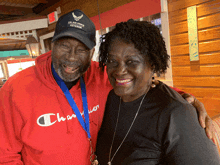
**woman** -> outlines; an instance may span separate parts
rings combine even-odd
[[[139,165],[154,165],[158,164],[181,165],[205,165],[209,164],[216,165],[220,165],[220,159],[216,147],[211,140],[206,137],[204,129],[199,124],[194,107],[187,103],[179,94],[169,87],[161,82],[154,88],[151,87],[152,78],[155,73],[160,74],[165,72],[168,66],[169,55],[168,55],[165,47],[165,43],[157,27],[145,21],[141,22],[140,21],[128,20],[130,21],[120,23],[110,32],[106,34],[102,41],[100,48],[100,66],[107,66],[107,71],[110,82],[114,89],[109,94],[106,106],[105,114],[98,138],[96,151],[98,160],[101,165],[109,164],[116,165],[122,164]]]

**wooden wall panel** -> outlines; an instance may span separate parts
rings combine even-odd
[[[220,17],[220,13],[216,13],[216,14],[205,16],[207,17],[202,17],[198,18],[198,29],[202,29],[207,28],[214,26],[219,26],[220,21],[219,23]]]
[[[204,29],[205,28],[209,28],[214,26],[218,26],[219,24],[220,17],[220,13],[215,13],[215,14],[203,17],[198,18],[197,23],[198,21],[198,30]],[[176,34],[188,32],[188,29],[187,20],[186,20],[182,22],[173,23],[175,24],[172,23],[170,27],[170,35],[174,35]]]
[[[200,65],[209,64],[220,64],[220,52],[216,53],[206,54],[200,54],[199,59],[200,57],[200,62],[199,60]],[[189,55],[185,55],[183,56],[171,56],[172,60],[172,66],[190,66],[190,60]]]
[[[194,70],[190,68],[192,67],[188,66],[186,66],[182,67],[184,66],[173,67],[172,69],[173,75],[178,76],[218,76],[220,72],[220,65],[206,65],[204,66],[200,66],[199,70]],[[220,85],[220,82],[219,83]]]
[[[206,97],[213,98],[220,98],[220,88],[216,88],[202,87],[203,88],[199,87],[182,87],[182,91],[183,90],[188,93],[190,93],[197,97],[197,98],[201,98],[205,97],[208,98]]]
[[[220,27],[216,27],[214,28],[213,28],[202,30],[198,32],[199,37],[199,41],[203,41],[210,40],[219,39],[220,37]]]
[[[220,99],[216,98],[209,98],[205,97],[207,98],[198,98],[198,100],[202,102],[208,111],[207,110],[208,115],[212,117],[218,115],[219,115],[219,109],[220,103]]]
[[[216,27],[212,28],[203,30],[199,30],[198,33],[198,37],[199,41],[204,41],[218,39],[220,38],[220,27]],[[170,38],[170,44],[173,45],[188,44],[189,40],[188,42],[188,32],[185,32],[187,33],[183,33],[178,35],[172,35]]]
[[[173,82],[174,86],[187,92],[194,94],[199,100],[203,102],[210,116],[220,114],[220,0],[186,0],[182,1],[174,0],[168,0],[169,21],[170,31],[171,57],[173,76]],[[187,7],[194,6],[195,4],[197,7],[198,37],[199,47],[199,61],[190,61],[189,54],[188,28],[187,21]]]
[[[198,5],[197,6],[197,14],[198,18],[202,17],[203,16],[212,14],[217,13],[219,12],[220,6],[220,0],[214,0]],[[187,20],[187,8],[185,8],[183,9],[177,10],[173,12],[170,12],[169,17],[169,22],[171,23],[175,23],[185,21]]]
[[[184,33],[178,35],[174,35],[170,36],[170,45],[174,45],[187,44],[189,43],[188,38],[188,32]]]
[[[168,0],[168,4],[169,12],[176,11],[178,11],[184,8],[186,8],[192,6],[201,4],[207,2],[211,1],[209,0]],[[218,2],[220,1],[218,0],[217,0]]]
[[[199,52],[203,53],[204,52],[220,51],[220,40],[216,40],[212,41],[208,41],[199,43]]]
[[[182,87],[218,87],[219,89],[220,85],[220,76],[218,77],[210,77],[212,76],[208,77],[209,76],[203,77],[205,76],[201,77],[185,77],[181,76],[183,77],[173,77],[173,82],[175,86]]]
[[[200,42],[199,45],[199,51],[200,53],[211,52],[216,51],[220,51],[220,40],[213,40],[215,41]],[[187,44],[183,45],[181,45],[173,46],[171,48],[171,53],[173,56],[176,55],[180,55],[189,54],[189,45]]]
[[[198,17],[199,17],[212,14],[217,13],[219,12],[220,6],[220,0],[213,0],[209,1],[206,3],[198,5],[197,6]]]
[[[170,35],[175,35],[176,34],[188,32],[188,28],[187,21],[182,21],[184,22],[179,22],[174,24],[170,24]]]

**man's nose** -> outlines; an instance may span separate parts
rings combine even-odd
[[[77,53],[76,55],[76,50],[73,46],[68,53],[67,56],[67,57],[70,61],[74,61],[76,59]]]

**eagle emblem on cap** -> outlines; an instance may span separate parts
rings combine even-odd
[[[76,20],[74,21],[78,21],[83,17],[83,13],[81,16],[77,16],[73,13],[75,12],[72,13],[74,19]]]

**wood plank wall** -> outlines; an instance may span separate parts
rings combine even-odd
[[[199,100],[203,102],[205,106],[208,113],[211,117],[215,115],[220,114],[220,0],[168,0],[169,22],[170,32],[171,54],[173,76],[173,80],[174,86],[187,92],[191,93],[196,96]],[[196,62],[190,62],[189,53],[188,35],[187,14],[187,7],[193,6],[195,5],[197,6],[198,28],[199,50],[199,56],[200,60]]]

